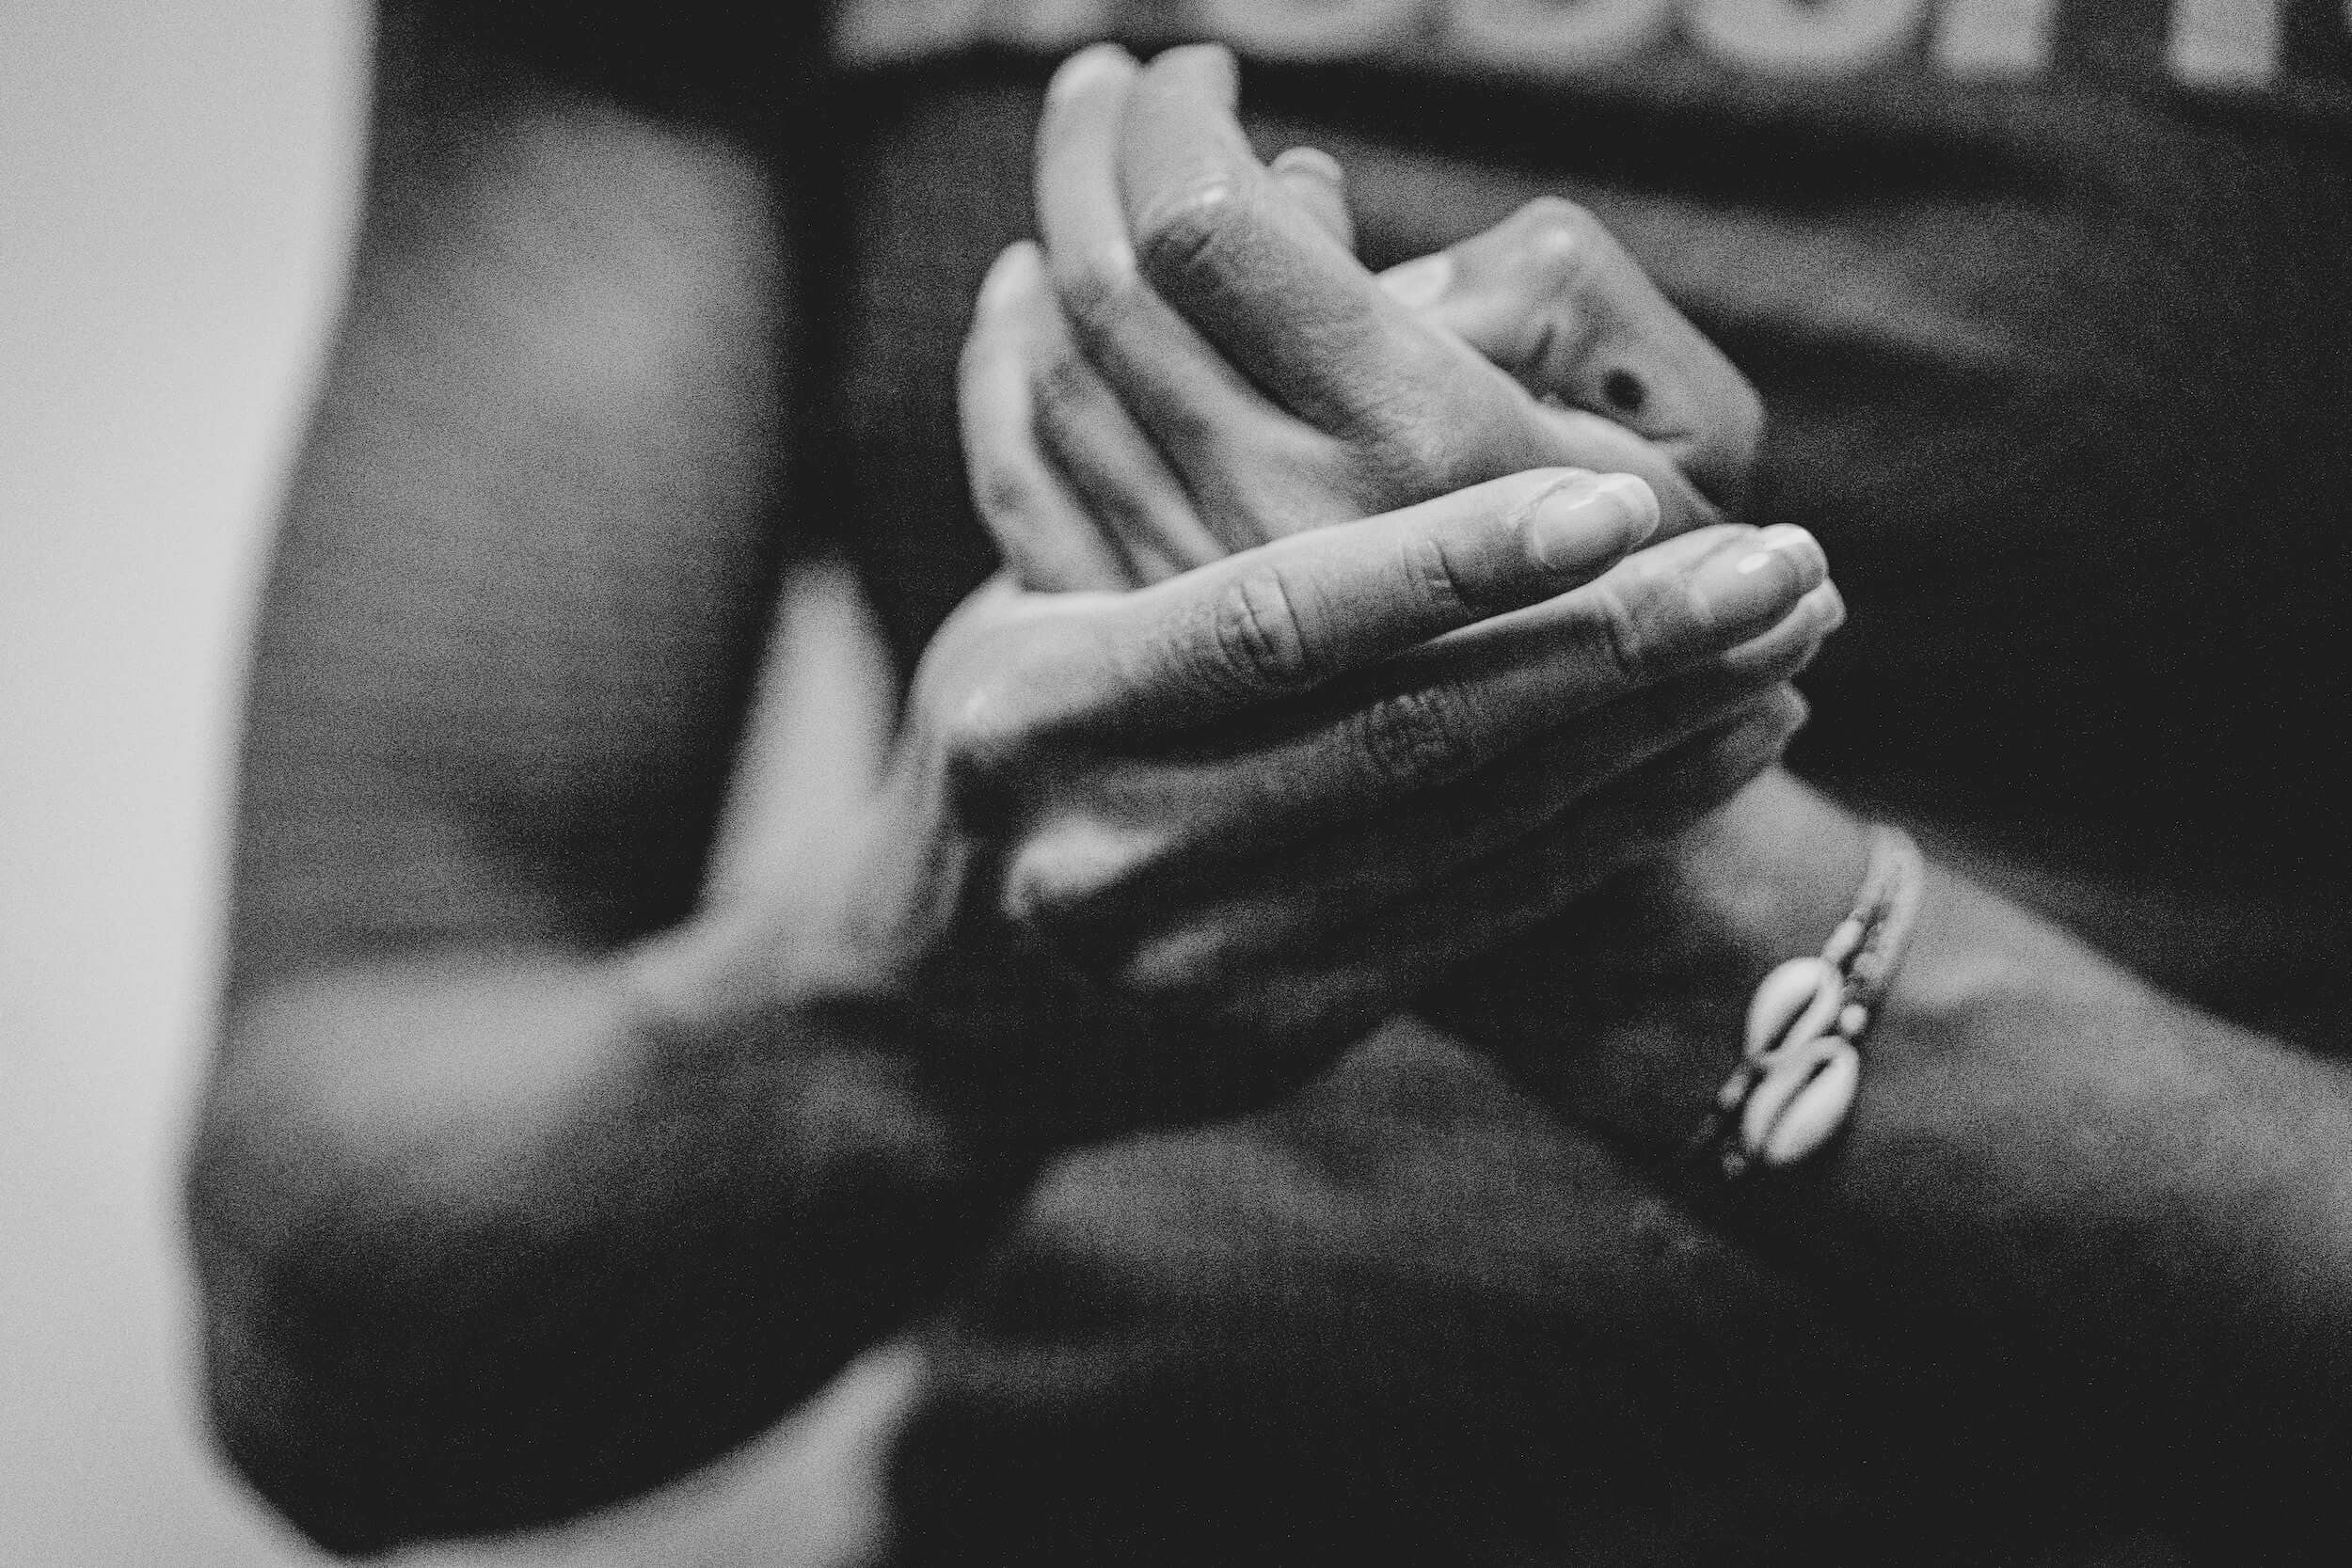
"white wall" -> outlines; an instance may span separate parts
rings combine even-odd
[[[0,0],[0,1568],[257,1568],[318,1561],[228,1478],[196,1418],[189,1289],[180,1234],[175,1168],[209,1026],[230,776],[247,626],[270,515],[342,282],[363,123],[368,19],[363,0]],[[905,1354],[885,1348],[847,1372],[831,1394],[736,1457],[644,1505],[523,1542],[419,1554],[415,1568],[597,1568],[644,1563],[812,1568],[857,1558],[873,1527],[873,1454],[914,1374]],[[824,627],[791,614],[788,634]]]
[[[216,1469],[195,1426],[173,1171],[192,1072],[204,1040],[240,648],[266,515],[336,288],[361,122],[365,13],[358,0],[0,0],[0,1565],[245,1567],[307,1560]]]

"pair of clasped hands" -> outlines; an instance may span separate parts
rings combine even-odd
[[[1144,67],[1107,45],[1074,55],[1053,82],[1038,145],[1041,244],[1007,251],[984,285],[962,366],[961,407],[971,487],[1008,566],[941,630],[915,679],[898,777],[923,801],[916,908],[940,927],[996,924],[1155,1019],[1182,1021],[1155,1061],[1121,1064],[1181,1105],[1227,1106],[1299,1078],[1461,964],[1532,928],[1677,836],[1773,764],[1805,712],[1789,685],[1844,617],[1820,548],[1804,530],[1732,524],[1761,423],[1756,394],[1586,214],[1547,201],[1450,250],[1375,277],[1356,261],[1339,168],[1311,150],[1259,164],[1234,119],[1235,67],[1216,47],[1174,49]]]

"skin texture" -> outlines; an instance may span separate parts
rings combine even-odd
[[[1724,1068],[1745,996],[1774,960],[1816,948],[1843,912],[1860,868],[1856,828],[1844,813],[1783,776],[1761,781],[1615,896],[1520,940],[1449,986],[1434,1015],[1518,1070],[1549,1101],[1638,1154],[1710,1220],[1851,1296],[1952,1368],[1986,1357],[2067,1436],[2042,1460],[2089,1493],[2131,1473],[2178,1476],[2180,1491],[2135,1497],[2185,1534],[2233,1529],[2316,1479],[2344,1415],[2343,1330],[2347,1287],[2340,1241],[2348,1109],[2341,1072],[2161,999],[2083,949],[1947,873],[1936,872],[1913,952],[1869,1040],[1867,1090],[1850,1136],[1820,1167],[1725,1195],[1673,1161]],[[1175,309],[1250,292],[1223,268],[1263,269],[1269,293],[1309,262],[1265,259],[1268,247],[1311,252],[1312,242],[1277,230],[1248,199],[1185,202],[1205,184],[1248,185],[1255,167],[1226,119],[1231,86],[1200,62],[1162,57],[1133,85],[1115,176],[1142,256],[1159,255],[1150,227],[1182,212],[1180,256],[1228,259],[1154,275]],[[1181,415],[1133,389],[1156,379],[1109,353],[1096,366],[1149,437],[1167,448],[1248,441],[1252,418],[1202,404]],[[1329,373],[1339,391],[1286,392],[1299,419],[1344,421],[1345,388],[1380,372],[1342,356]],[[1295,365],[1312,374],[1315,309],[1267,304],[1251,318],[1263,335],[1298,321]],[[2294,1435],[2231,1415],[2254,1389],[2256,1403],[2297,1413]],[[2064,1447],[2085,1427],[2099,1434],[2100,1462],[2087,1467]],[[1041,420],[1034,437],[1050,453],[1073,444],[1062,427]],[[1287,351],[1261,341],[1250,363],[1281,363]],[[1096,288],[1086,282],[1062,303],[1074,316]],[[1049,368],[1057,346],[1043,334],[1035,359]]]

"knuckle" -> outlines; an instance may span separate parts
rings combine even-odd
[[[933,696],[931,721],[951,789],[959,800],[968,801],[996,798],[1021,773],[1031,743],[1027,726],[1016,717],[1013,705],[1000,681],[979,680]]]
[[[1223,587],[1211,602],[1209,628],[1217,680],[1247,693],[1281,693],[1295,690],[1313,683],[1316,662],[1292,587],[1279,569],[1267,564],[1244,572]]]
[[[973,453],[969,463],[975,508],[1002,547],[1014,525],[1036,511],[1040,500],[1028,478],[1017,465],[985,450]]]
[[[1608,677],[1623,689],[1645,687],[1654,679],[1656,671],[1644,622],[1620,586],[1605,578],[1591,585],[1585,595],[1585,612],[1576,621],[1587,649]]]
[[[1580,293],[1591,282],[1613,240],[1605,226],[1585,208],[1558,197],[1544,197],[1526,204],[1513,219],[1520,264],[1542,292]]]
[[[1033,422],[1041,440],[1050,449],[1065,445],[1086,428],[1092,415],[1094,387],[1089,368],[1074,352],[1056,352],[1039,361],[1032,373]]]
[[[1422,535],[1406,539],[1402,549],[1404,573],[1408,588],[1438,618],[1449,620],[1470,619],[1477,613],[1461,571],[1442,539]]]
[[[1430,398],[1426,389],[1455,384],[1457,366],[1429,362],[1436,356],[1423,355],[1401,366],[1385,397],[1366,397],[1355,421],[1359,437],[1385,484],[1382,499],[1391,504],[1406,504],[1430,499],[1488,477],[1480,443],[1464,439],[1457,412]]]
[[[1356,722],[1356,747],[1375,785],[1391,790],[1418,790],[1459,775],[1472,761],[1467,704],[1458,689],[1449,683],[1438,683],[1394,692],[1362,709]]]
[[[1067,409],[1084,400],[1089,390],[1086,368],[1079,356],[1064,345],[1037,355],[1032,371],[1032,394],[1041,411]]]
[[[1057,296],[1072,330],[1082,341],[1098,342],[1118,335],[1136,312],[1143,288],[1128,255],[1105,248],[1057,266],[1053,277]]]
[[[1233,189],[1220,181],[1185,190],[1157,204],[1145,214],[1138,227],[1138,253],[1145,270],[1154,280],[1182,282],[1216,279],[1227,267],[1229,244],[1240,213]]]

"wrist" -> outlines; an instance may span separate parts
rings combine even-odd
[[[1816,952],[1850,911],[1868,857],[1863,823],[1785,772],[1766,773],[1660,857],[1451,985],[1437,1009],[1442,1021],[1499,1054],[1556,1107],[1656,1154],[1671,1152],[1687,1139],[1738,1056],[1746,1006],[1762,978],[1786,958]]]
[[[931,757],[913,744],[904,746],[862,810],[828,836],[828,862],[699,913],[648,965],[664,1010],[695,1036],[788,1037],[787,1018],[823,1018],[830,1032],[909,1059],[937,1102],[985,1144],[1030,1154],[1171,1113],[1147,1101],[1161,1077],[1153,1063],[1184,1055],[1169,1048],[1170,1034],[1003,913],[998,842],[958,811]]]

